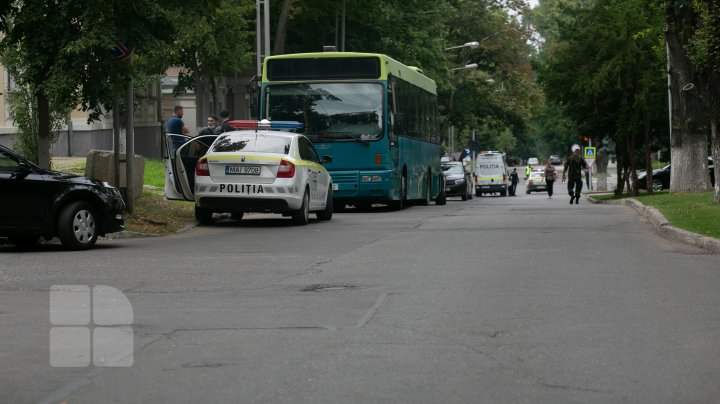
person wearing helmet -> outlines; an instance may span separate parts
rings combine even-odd
[[[564,183],[567,177],[568,181],[568,193],[570,196],[570,204],[574,203],[578,205],[583,183],[582,169],[588,169],[589,167],[587,163],[580,155],[580,148],[573,148],[572,155],[566,159],[563,172],[562,180]]]

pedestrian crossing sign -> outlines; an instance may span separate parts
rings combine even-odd
[[[584,158],[587,159],[595,159],[596,157],[596,147],[584,147]]]

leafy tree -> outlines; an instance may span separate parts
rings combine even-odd
[[[663,115],[656,112],[663,110],[665,103],[663,95],[661,64],[653,50],[655,38],[651,30],[658,20],[658,14],[644,8],[641,1],[633,0],[623,1],[611,0],[581,4],[560,1],[545,3],[554,6],[547,15],[562,16],[552,24],[542,20],[550,30],[551,41],[545,43],[539,62],[540,76],[547,96],[562,107],[581,128],[592,135],[596,144],[608,136],[615,143],[623,147],[618,152],[620,180],[616,192],[621,192],[628,174],[635,181],[637,149],[645,147],[646,169],[650,170],[649,154],[656,138],[662,135],[662,131],[653,129],[665,127],[662,123]]]
[[[6,99],[10,105],[9,112],[11,118],[18,129],[13,145],[13,149],[34,163],[38,164],[38,141],[39,137],[38,122],[38,118],[35,112],[37,108],[35,95],[36,91],[28,85],[18,87],[18,88],[8,93]],[[50,143],[54,142],[65,120],[68,111],[62,111],[51,107],[50,122]]]
[[[38,148],[38,163],[44,167],[49,167],[49,154],[51,135],[51,106],[60,111],[67,111],[78,106],[89,113],[89,120],[98,119],[105,109],[112,106],[112,90],[114,83],[138,74],[138,69],[134,70],[126,63],[116,63],[112,58],[109,51],[117,41],[125,41],[135,48],[137,53],[149,59],[172,38],[161,2],[148,0],[116,1],[102,3],[87,1],[71,1],[17,0],[0,4],[0,29],[4,34],[0,39],[0,60],[11,70],[18,85],[33,91],[37,116]],[[156,73],[161,73],[164,69],[157,69]]]
[[[442,113],[446,114],[446,122],[451,123],[460,129],[459,144],[468,144],[473,129],[484,134],[484,147],[511,147],[519,143],[517,137],[526,137],[528,130],[527,119],[540,100],[540,93],[535,83],[529,57],[531,49],[527,43],[530,34],[509,15],[506,2],[523,11],[526,6],[523,1],[507,2],[482,1],[472,2],[453,0],[412,0],[401,2],[394,0],[374,1],[371,7],[359,2],[346,2],[346,51],[385,53],[406,64],[418,66],[438,84]],[[319,51],[323,46],[339,43],[337,26],[341,11],[342,2],[326,0],[295,0],[289,2],[286,37],[284,43],[276,37],[275,47],[290,53]],[[473,40],[482,41],[479,49],[444,53],[444,48],[464,43]],[[475,72],[463,71],[452,74],[449,69],[466,63],[477,62],[482,66]],[[288,3],[276,2],[277,14]],[[284,21],[281,17],[277,24],[279,31]],[[507,130],[513,136],[512,140],[506,138]],[[491,78],[495,84],[488,83]]]
[[[533,51],[528,44],[531,33],[515,19],[511,17],[505,5],[489,1],[473,2],[456,1],[452,3],[457,11],[447,20],[450,30],[447,42],[454,45],[473,40],[480,42],[477,49],[465,49],[449,58],[452,64],[461,66],[472,62],[479,65],[477,71],[459,71],[449,87],[441,88],[441,100],[447,107],[446,112],[450,123],[461,128],[460,143],[468,142],[473,129],[478,131],[480,148],[499,149],[509,146],[502,139],[507,129],[514,138],[512,149],[503,150],[527,155],[531,153],[529,118],[541,102],[541,94],[536,84],[530,57]],[[483,21],[483,25],[476,22]]]
[[[720,159],[720,5],[717,1],[703,0],[698,0],[693,3],[697,10],[701,26],[697,30],[689,48],[691,57],[695,66],[703,73],[705,85],[702,89],[704,94],[704,104],[708,121],[710,126],[713,162],[715,162],[715,179],[720,178],[720,167],[717,163]],[[716,180],[714,196],[714,204],[720,204],[720,183]]]
[[[174,43],[168,46],[170,65],[185,67],[178,77],[178,85],[174,88],[175,95],[197,87],[198,82],[203,79],[207,80],[213,101],[213,109],[217,110],[219,106],[217,99],[217,81],[219,77],[235,75],[250,66],[252,62],[252,40],[254,36],[254,1],[248,0],[237,1],[229,0],[217,0],[193,1],[189,0],[183,2],[181,6],[176,5],[167,11],[168,18],[172,23],[172,30],[176,33]]]
[[[702,40],[705,23],[701,11],[693,0],[657,0],[664,12],[665,21],[664,34],[667,46],[672,107],[671,156],[673,167],[670,184],[671,191],[700,192],[708,190],[709,180],[707,169],[707,135],[709,128],[707,117],[708,109],[705,104],[708,100],[706,92],[711,80],[709,71],[713,69],[709,65],[697,64],[700,60],[709,60],[707,51],[703,51]]]

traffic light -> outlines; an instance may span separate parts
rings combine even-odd
[[[589,136],[585,135],[583,137],[584,142],[588,142],[589,140]]]

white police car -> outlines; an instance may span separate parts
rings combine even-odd
[[[295,122],[241,121],[231,121],[231,125],[238,130],[224,133],[190,138],[166,158],[165,195],[167,199],[195,201],[195,217],[201,223],[211,223],[213,213],[229,213],[233,219],[241,219],[245,212],[257,212],[280,213],[286,216],[291,216],[294,223],[301,225],[307,224],[310,212],[315,212],[319,220],[330,220],[333,212],[333,202],[331,177],[323,165],[332,161],[330,156],[319,157],[311,142],[304,135],[281,131],[281,129],[301,129],[303,125]],[[180,135],[168,134],[166,140],[167,150],[172,150],[172,138]]]

